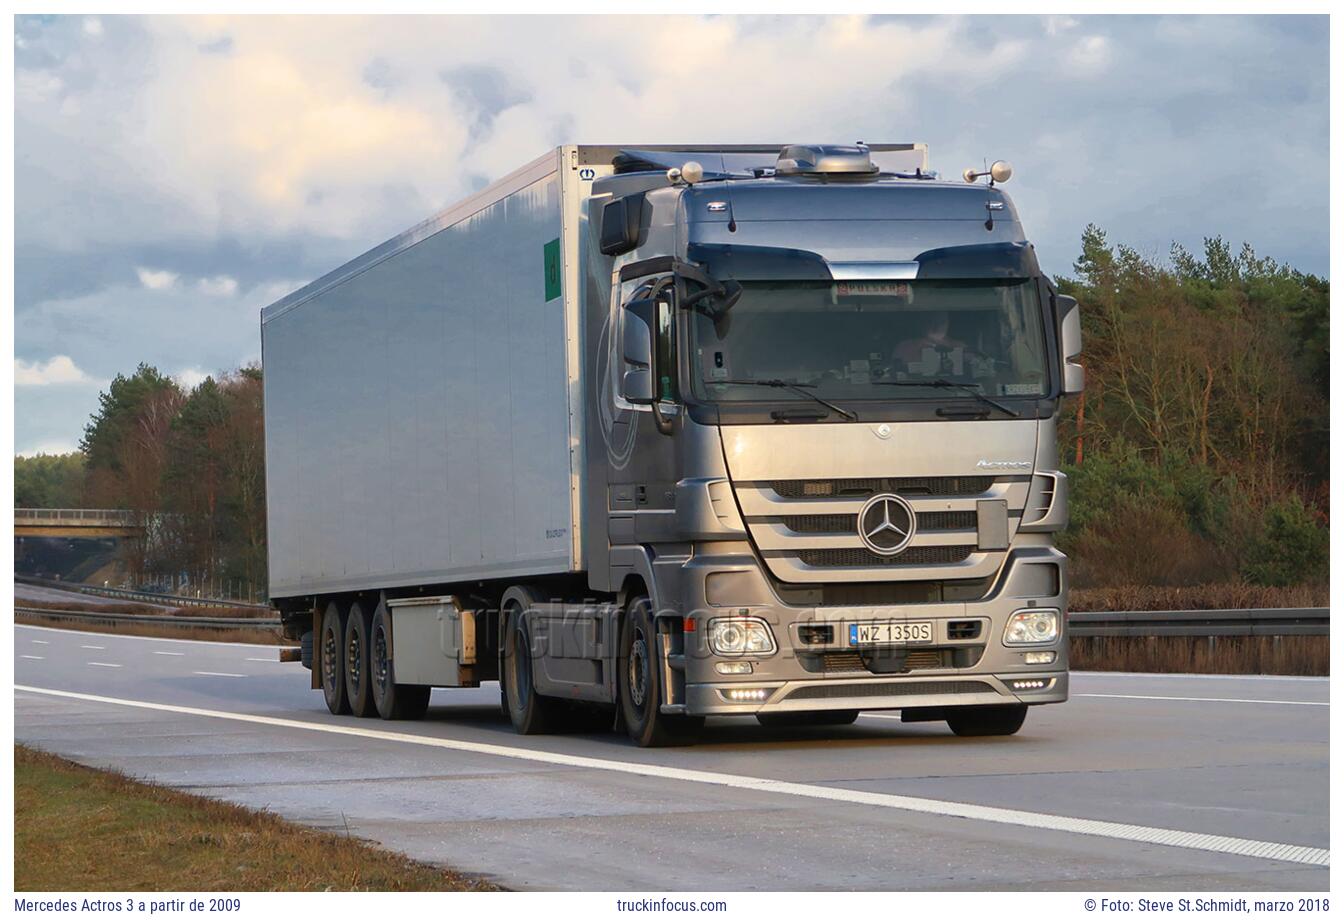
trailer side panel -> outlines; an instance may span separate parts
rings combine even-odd
[[[501,182],[497,200],[474,200],[384,246],[268,309],[263,317],[271,594],[273,598],[573,570],[566,311],[572,293],[564,289],[560,180],[554,156]]]

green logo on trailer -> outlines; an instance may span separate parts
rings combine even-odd
[[[558,238],[545,244],[543,248],[544,266],[545,300],[549,302],[561,295],[560,242]]]

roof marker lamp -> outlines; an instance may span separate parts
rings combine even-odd
[[[985,176],[989,176],[991,180],[990,185],[1007,182],[1013,176],[1013,168],[1009,162],[1002,160],[996,160],[987,171],[977,171],[973,168],[967,168],[963,173],[964,180],[968,183],[972,183]]]

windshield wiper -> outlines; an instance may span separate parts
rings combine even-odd
[[[958,389],[968,393],[986,405],[996,408],[1014,418],[1021,418],[1020,413],[980,392],[975,386],[938,378],[933,380],[925,381],[892,380],[882,381],[874,381],[874,385],[883,386],[897,386],[922,387],[944,389]]]
[[[815,388],[815,384],[798,383],[779,379],[730,379],[726,380],[713,380],[707,382],[718,384],[747,385],[755,385],[787,389],[806,397],[852,421],[856,421],[858,417],[852,412],[826,400],[813,393],[809,392],[807,388]]]

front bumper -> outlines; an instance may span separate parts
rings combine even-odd
[[[737,715],[834,710],[862,710],[934,708],[961,706],[1058,703],[1066,700],[1068,693],[1068,671],[1036,672],[1028,676],[1046,682],[1042,689],[1016,692],[1010,688],[1010,680],[1022,679],[1022,675],[969,674],[965,673],[914,676],[813,679],[776,682],[754,681],[690,684],[686,688],[686,712],[696,715]],[[765,688],[769,694],[763,702],[735,702],[726,697],[727,691],[744,687]]]
[[[1066,607],[1067,585],[1066,558],[1051,546],[1034,546],[1009,553],[993,590],[980,600],[875,606],[791,606],[779,600],[753,558],[696,556],[682,568],[683,586],[698,628],[686,633],[680,664],[682,693],[666,710],[694,715],[729,715],[837,710],[913,709],[1015,704],[1033,705],[1064,702],[1068,694]],[[879,621],[932,622],[933,642],[903,647],[908,657],[894,666],[879,666],[865,650],[848,644],[850,624]],[[706,625],[713,618],[745,614],[768,622],[778,649],[773,656],[717,656],[708,645]],[[1052,643],[1007,647],[1001,639],[1011,613],[1029,607],[1058,609],[1061,620],[1060,634]],[[711,604],[702,592],[706,576],[726,569],[739,573],[756,571],[758,585],[735,598],[741,604]],[[1042,562],[1058,565],[1059,578],[1050,594],[1029,593],[1027,585],[1040,583],[1027,568]],[[728,660],[751,662],[750,674],[723,675],[715,666]],[[1026,652],[1054,651],[1053,662],[1027,665]],[[827,626],[827,641],[807,641],[802,630]],[[960,634],[972,622],[980,625],[974,638]]]

